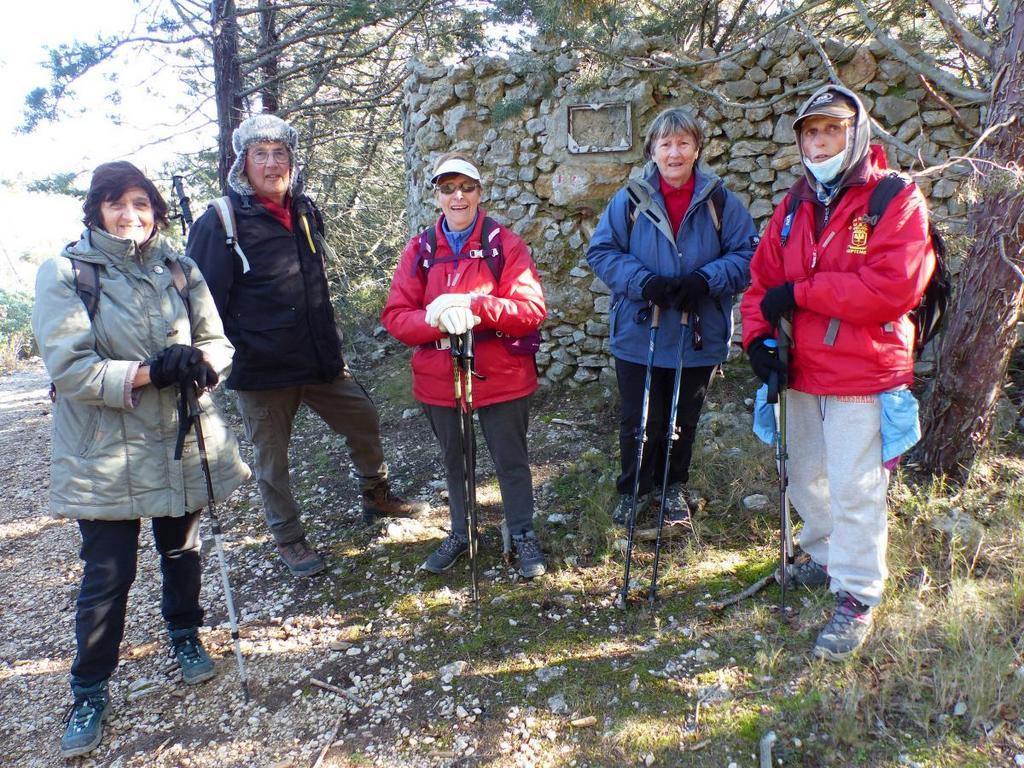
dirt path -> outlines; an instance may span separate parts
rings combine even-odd
[[[314,419],[300,413],[293,442],[293,473],[308,532],[335,565],[326,578],[301,582],[290,577],[275,556],[260,515],[254,484],[246,484],[220,511],[225,527],[232,583],[243,626],[243,642],[254,700],[242,702],[211,542],[205,541],[203,603],[208,613],[203,637],[220,670],[216,679],[195,689],[184,687],[168,655],[159,607],[159,569],[148,526],[142,528],[138,577],[132,589],[120,665],[111,682],[112,711],[100,749],[75,764],[127,768],[131,766],[309,766],[334,739],[321,765],[446,765],[476,751],[480,736],[453,734],[461,722],[472,725],[488,705],[474,690],[460,691],[457,668],[443,668],[460,657],[443,640],[450,633],[458,634],[467,610],[462,573],[427,593],[415,567],[444,533],[446,507],[426,422],[403,403],[389,404],[385,392],[381,406],[388,457],[397,486],[417,488],[435,504],[427,522],[405,521],[368,529],[360,526],[355,483],[347,474],[343,445]],[[62,765],[56,749],[69,702],[68,672],[74,653],[74,605],[81,573],[76,525],[47,516],[50,407],[46,372],[36,360],[21,371],[0,379],[0,565],[0,626],[0,743],[5,744],[0,764],[24,767]],[[490,552],[483,581],[490,586],[515,581]],[[445,624],[411,620],[428,602],[445,605]],[[485,514],[496,518],[496,488],[485,484],[480,491]],[[484,729],[495,743],[503,725],[480,722]],[[485,548],[497,549],[492,525],[485,533]],[[315,686],[313,678],[345,690],[341,694]]]

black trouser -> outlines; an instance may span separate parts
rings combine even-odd
[[[622,471],[617,481],[617,488],[620,494],[632,494],[636,466],[637,446],[645,380],[646,366],[629,362],[616,358],[616,372],[620,397],[621,416],[619,436]],[[682,368],[677,416],[678,438],[672,447],[669,472],[669,483],[686,483],[689,478],[689,468],[697,424],[710,380],[716,366]],[[652,372],[652,378],[647,429],[647,443],[640,472],[639,493],[644,494],[660,486],[665,464],[665,444],[675,371],[671,369],[655,367]]]
[[[82,539],[80,555],[85,564],[76,613],[77,654],[71,669],[72,687],[87,687],[109,679],[117,666],[120,643],[123,637],[129,589],[136,575],[140,519],[122,521],[79,520]],[[152,528],[163,574],[161,611],[169,630],[197,627],[202,624],[204,613],[199,603],[201,571],[199,525],[200,510],[182,517],[161,517],[152,519]]]
[[[532,478],[528,454],[527,435],[529,416],[529,396],[485,406],[475,410],[496,471],[505,517],[510,533],[517,536],[533,529],[534,504]],[[455,408],[423,404],[424,411],[441,447],[449,495],[451,531],[462,536],[467,535],[464,489],[464,459],[459,438],[459,413]]]

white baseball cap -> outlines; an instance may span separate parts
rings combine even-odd
[[[459,174],[464,175],[479,182],[481,178],[480,174],[476,167],[471,163],[461,158],[449,158],[436,168],[431,180],[431,184],[435,184],[441,176],[452,174]]]

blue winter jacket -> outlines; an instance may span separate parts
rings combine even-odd
[[[629,211],[626,188],[618,190],[603,213],[587,250],[587,260],[597,275],[613,291],[609,318],[612,355],[629,362],[646,365],[650,330],[650,313],[639,313],[647,304],[641,294],[642,284],[653,274],[679,278],[696,271],[708,281],[710,294],[701,298],[698,309],[704,348],[695,351],[690,326],[681,327],[680,311],[663,309],[656,344],[654,366],[674,369],[681,331],[684,335],[683,367],[718,365],[726,360],[733,327],[732,306],[735,295],[749,286],[749,263],[758,240],[752,218],[738,198],[727,189],[720,233],[713,225],[711,193],[722,181],[717,176],[695,169],[695,192],[673,243],[646,216],[638,214],[630,232],[627,226]],[[653,200],[668,220],[656,167],[644,178],[654,191]]]

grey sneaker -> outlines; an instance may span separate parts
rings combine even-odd
[[[110,700],[106,680],[88,688],[77,688],[73,685],[74,702],[65,721],[66,725],[60,744],[61,757],[66,759],[86,754],[96,748],[102,740],[102,723],[109,709]]]
[[[622,494],[618,504],[613,513],[612,520],[616,525],[628,527],[629,521],[629,517],[632,504],[632,494]],[[652,493],[640,494],[637,503],[637,509],[636,511],[637,519],[650,508],[652,501]]]
[[[859,649],[864,643],[873,625],[872,608],[858,601],[845,591],[838,591],[836,595],[836,607],[831,618],[818,635],[814,648],[814,653],[817,657],[835,661],[843,660]]]
[[[468,551],[469,546],[468,539],[455,533],[451,533],[420,567],[424,570],[436,574],[441,574],[451,569],[459,558]]]
[[[686,488],[682,483],[673,483],[668,486],[661,502],[664,512],[664,525],[688,525],[690,521],[690,510],[688,494]]]
[[[540,576],[546,573],[546,561],[538,539],[534,531],[530,530],[512,537],[514,549],[518,557],[517,569],[522,578],[532,578]]]
[[[788,580],[787,587],[798,586],[813,588],[829,585],[830,578],[826,567],[819,564],[805,553],[801,553],[787,569]],[[775,576],[776,582],[781,584],[781,570],[776,570]]]
[[[180,667],[183,681],[187,684],[197,684],[208,680],[215,676],[216,672],[215,666],[199,639],[197,629],[192,628],[169,631],[171,650]]]
[[[310,547],[305,537],[301,537],[298,541],[287,544],[277,544],[277,551],[293,575],[301,577],[309,577],[320,573],[325,570],[326,564],[322,557]]]
[[[427,514],[430,506],[421,500],[408,500],[393,493],[388,482],[362,492],[363,514],[363,522],[369,526],[378,517],[420,518]]]

